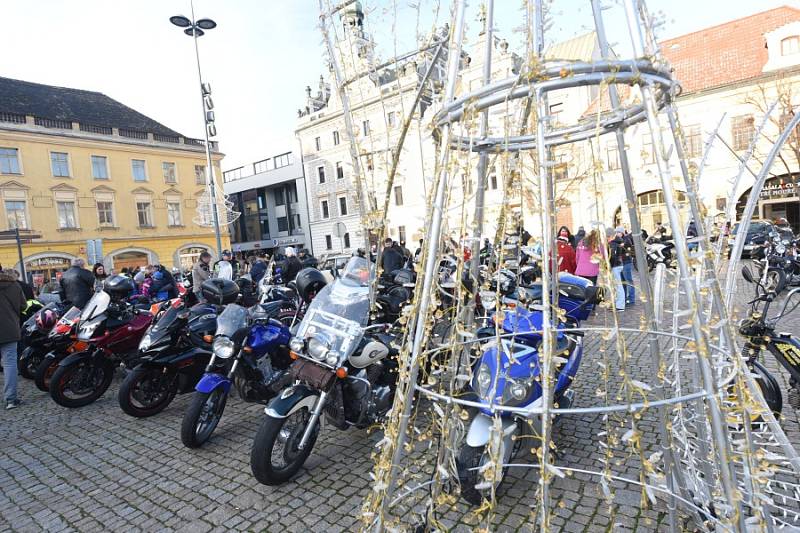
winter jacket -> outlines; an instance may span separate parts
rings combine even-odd
[[[0,274],[0,344],[4,344],[20,340],[20,316],[26,307],[27,303],[21,287],[17,282],[16,277],[12,271],[2,271]]]
[[[89,270],[76,266],[72,266],[64,272],[61,278],[60,283],[62,291],[62,300],[70,303],[74,306],[82,309],[93,295],[94,291],[95,278]]]
[[[576,258],[575,251],[567,239],[557,239],[557,250],[559,267],[558,268],[559,272],[564,272],[575,273],[576,267]]]
[[[287,283],[294,280],[298,272],[302,269],[302,265],[299,260],[296,256],[292,256],[286,258],[281,264],[282,282]]]
[[[612,268],[624,265],[624,259],[626,255],[624,240],[620,237],[616,237],[609,242],[609,263]]]
[[[396,270],[403,268],[405,264],[405,258],[400,250],[393,246],[384,249],[381,256],[381,267],[384,273],[388,274]]]
[[[153,274],[153,282],[150,288],[150,296],[156,296],[158,300],[170,299],[177,297],[177,290],[174,276],[166,269],[162,266]]]
[[[257,284],[263,278],[266,273],[267,265],[265,261],[259,258],[253,265],[250,272],[251,277],[254,283]]]
[[[34,292],[32,287],[29,283],[18,280],[17,282],[22,290],[26,300],[34,300],[35,298]]]
[[[575,252],[576,258],[576,264],[575,275],[583,277],[595,277],[599,275],[600,264],[599,263],[599,258],[593,260],[593,257],[598,251],[590,249],[585,240],[581,240],[578,245]]]
[[[632,234],[628,233],[623,238],[623,242],[624,250],[625,254],[623,258],[623,264],[630,263],[634,261],[635,253],[635,247]]]
[[[211,268],[209,264],[198,260],[194,265],[192,269],[192,278],[193,292],[196,294],[201,294],[202,290],[202,283],[211,278]]]

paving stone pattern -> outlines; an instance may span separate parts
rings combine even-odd
[[[265,487],[254,481],[249,466],[250,447],[264,408],[232,397],[212,439],[200,450],[188,450],[180,443],[179,426],[191,395],[180,395],[166,411],[152,418],[134,419],[122,413],[117,404],[118,378],[104,397],[92,405],[72,411],[58,406],[26,380],[20,379],[20,393],[26,404],[17,410],[0,412],[0,531],[325,531],[356,531],[363,497],[371,489],[369,473],[372,469],[371,454],[381,434],[355,430],[343,432],[326,426],[300,475],[282,487]],[[667,528],[664,507],[642,510],[640,490],[625,484],[613,483],[614,505],[610,511],[604,502],[595,477],[577,473],[552,482],[553,528],[560,531],[663,531]],[[537,476],[533,469],[512,469],[499,493],[490,526],[495,531],[536,531],[532,513]],[[592,414],[563,419],[555,431],[559,465],[598,470],[598,432],[603,429],[602,417]],[[600,355],[591,351],[598,343],[597,334],[589,334],[584,362],[575,385],[575,406],[592,405],[602,381],[596,363]],[[784,388],[785,405],[782,425],[794,445],[800,445],[800,399],[795,391],[789,391],[787,375],[766,359]],[[630,336],[631,374],[646,379],[652,372],[642,334]],[[461,503],[438,516],[447,529],[470,531],[475,525],[470,508]],[[654,451],[659,422],[653,409],[638,421],[647,453]],[[622,448],[614,454],[614,472],[637,478],[641,463]],[[635,307],[623,314],[623,323],[638,328],[640,312]],[[784,330],[799,332],[799,312],[782,323]],[[590,323],[600,325],[607,319],[601,311]],[[736,297],[743,302],[751,289],[744,286]],[[423,467],[417,476],[422,480],[430,473]],[[409,529],[414,518],[411,513],[406,516]]]

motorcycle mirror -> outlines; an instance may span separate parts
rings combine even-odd
[[[743,266],[742,269],[742,275],[745,280],[750,283],[754,283],[754,281],[752,273],[748,266]]]

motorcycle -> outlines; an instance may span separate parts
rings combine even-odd
[[[259,304],[250,310],[236,304],[229,304],[218,317],[212,355],[204,374],[195,387],[196,392],[183,418],[181,429],[181,440],[187,448],[197,448],[209,439],[221,419],[232,384],[236,386],[237,391],[242,399],[249,402],[264,402],[273,397],[282,387],[282,379],[289,364],[288,345],[291,334],[287,326],[275,319],[266,308],[270,304]]]
[[[78,326],[77,340],[86,342],[89,346],[86,350],[69,355],[59,363],[59,367],[52,375],[50,386],[50,397],[59,405],[70,408],[82,407],[93,402],[105,393],[112,381],[115,367],[120,364],[130,365],[137,356],[139,343],[152,322],[154,313],[137,308],[126,301],[132,289],[132,280],[121,276],[114,276],[105,281],[103,290],[95,293],[82,312]]]
[[[470,423],[466,439],[459,452],[457,463],[462,497],[471,504],[479,505],[487,490],[499,488],[506,471],[502,466],[487,484],[483,483],[481,474],[492,461],[493,451],[498,451],[503,464],[508,464],[523,442],[533,442],[525,438],[542,434],[536,421],[519,412],[499,411],[498,406],[518,408],[522,410],[540,407],[543,403],[541,384],[541,370],[538,349],[542,340],[543,316],[539,309],[529,310],[515,303],[502,311],[501,338],[495,338],[494,316],[497,302],[486,294],[480,294],[485,307],[492,310],[490,325],[477,331],[484,344],[473,374],[472,389],[482,405]],[[575,398],[570,386],[579,368],[583,352],[583,332],[576,331],[580,320],[588,315],[587,309],[600,301],[600,293],[589,281],[578,278],[560,286],[559,307],[566,312],[566,321],[558,324],[554,331],[555,343],[553,400],[561,408],[569,408]],[[495,415],[500,417],[502,432],[493,432]]]
[[[21,328],[21,338],[18,349],[18,373],[28,379],[34,379],[37,368],[47,353],[47,349],[43,349],[41,345],[65,309],[63,305],[58,303],[49,303],[24,322]]]
[[[34,376],[34,382],[37,388],[44,392],[48,392],[50,380],[53,374],[62,360],[75,351],[85,350],[88,346],[84,341],[74,341],[74,329],[80,318],[81,310],[76,307],[71,307],[56,323],[45,338],[39,344],[39,348],[46,354],[37,367]]]
[[[766,349],[790,374],[790,387],[800,390],[800,341],[789,333],[776,332],[777,322],[786,315],[789,302],[796,295],[800,295],[800,288],[793,289],[787,294],[780,312],[774,317],[768,318],[769,309],[776,296],[775,291],[767,288],[753,275],[749,268],[745,266],[741,269],[745,280],[756,285],[756,298],[748,303],[751,307],[749,316],[740,322],[738,331],[746,340],[743,348],[742,355],[748,367],[755,377],[767,404],[777,417],[782,410],[783,400],[780,386],[775,378],[758,359],[761,354]],[[789,313],[800,305],[799,300],[790,310]],[[759,304],[763,304],[763,308],[759,310]]]
[[[665,264],[669,269],[673,264],[672,251],[674,248],[674,242],[670,240],[662,240],[654,235],[646,240],[645,251],[647,260],[648,268],[651,272],[659,263]]]
[[[193,391],[211,357],[211,342],[216,331],[218,315],[222,308],[211,304],[201,303],[188,307],[186,297],[182,296],[164,305],[156,315],[152,324],[140,342],[138,364],[126,376],[121,384],[118,396],[120,407],[126,414],[136,417],[152,416],[164,410],[172,401],[176,395]]]
[[[293,360],[288,373],[293,384],[281,391],[268,405],[251,450],[251,467],[254,475],[261,484],[279,485],[296,474],[312,451],[320,430],[320,416],[325,412],[327,420],[338,429],[344,430],[351,426],[365,428],[382,420],[392,405],[396,387],[397,351],[391,346],[396,337],[389,333],[391,325],[386,323],[369,323],[370,314],[369,287],[372,268],[365,258],[355,256],[350,259],[340,277],[322,289],[308,308],[295,336],[289,343]]]

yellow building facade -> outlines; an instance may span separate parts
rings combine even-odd
[[[184,137],[129,109],[120,117],[110,108],[110,117],[93,119],[93,124],[79,122],[70,117],[42,117],[3,109],[4,87],[0,78],[0,224],[4,230],[20,229],[25,267],[30,279],[37,285],[55,278],[75,257],[92,258],[94,245],[87,240],[99,240],[102,260],[108,270],[156,263],[186,269],[204,249],[215,255],[215,236],[212,228],[202,227],[193,221],[199,199],[205,190],[206,159],[203,142]],[[0,244],[0,264],[20,269],[16,240],[2,240]],[[213,156],[216,176],[220,175],[219,163],[223,155],[214,149]],[[223,247],[229,247],[228,232],[223,230]],[[141,129],[128,129],[131,123]],[[120,126],[112,125],[116,118]]]

